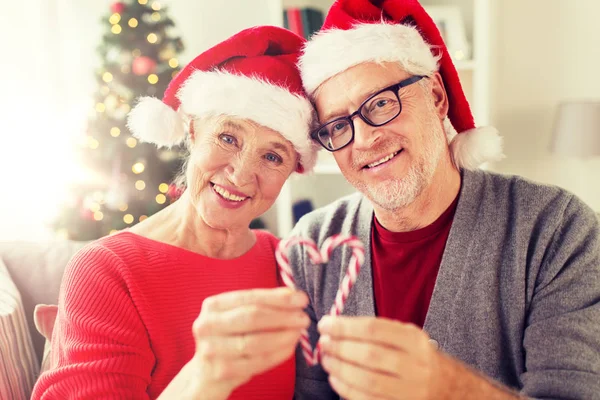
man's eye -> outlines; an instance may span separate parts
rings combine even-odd
[[[345,124],[343,123],[338,123],[333,126],[333,130],[335,131],[343,129],[345,126]]]
[[[388,100],[386,99],[380,99],[375,103],[375,107],[382,108],[380,107],[384,107],[388,104]]]

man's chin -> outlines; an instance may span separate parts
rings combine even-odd
[[[421,192],[420,185],[418,185],[414,182],[407,181],[406,178],[402,180],[392,180],[378,183],[375,187],[372,186],[360,191],[375,205],[389,211],[394,211],[408,206],[413,203]]]

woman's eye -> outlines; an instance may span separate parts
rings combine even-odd
[[[276,163],[281,163],[282,161],[281,157],[272,153],[268,153],[265,157],[268,161]]]
[[[235,144],[236,140],[235,137],[232,136],[227,134],[221,134],[219,137],[221,141],[222,141],[227,144]]]

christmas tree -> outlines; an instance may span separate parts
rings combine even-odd
[[[69,202],[62,208],[54,226],[61,236],[76,240],[89,240],[98,238],[133,225],[162,209],[176,199],[179,190],[171,183],[176,175],[180,172],[182,149],[158,149],[153,145],[139,142],[131,135],[126,126],[126,116],[139,96],[153,96],[161,98],[169,82],[179,71],[178,55],[183,49],[182,40],[171,33],[174,24],[158,1],[132,0],[132,2],[116,2],[110,8],[110,13],[101,21],[107,30],[98,49],[102,64],[97,73],[98,89],[94,96],[95,101],[83,142],[78,145],[82,168],[93,173],[93,179],[73,186]]]

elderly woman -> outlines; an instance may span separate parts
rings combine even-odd
[[[308,134],[314,111],[304,95],[295,62],[304,40],[288,31],[273,26],[248,29],[204,52],[183,69],[169,86],[162,101],[150,98],[142,99],[130,115],[129,124],[136,137],[167,147],[185,140],[190,153],[185,172],[186,190],[178,201],[129,230],[96,241],[77,254],[67,267],[59,300],[58,318],[53,334],[51,368],[40,377],[33,394],[33,399],[120,398],[284,399],[293,397],[295,368],[292,356],[301,332],[310,322],[303,310],[309,301],[304,294],[280,287],[274,252],[277,241],[270,233],[249,229],[250,222],[271,207],[290,173],[308,171],[314,166],[317,151]]]

